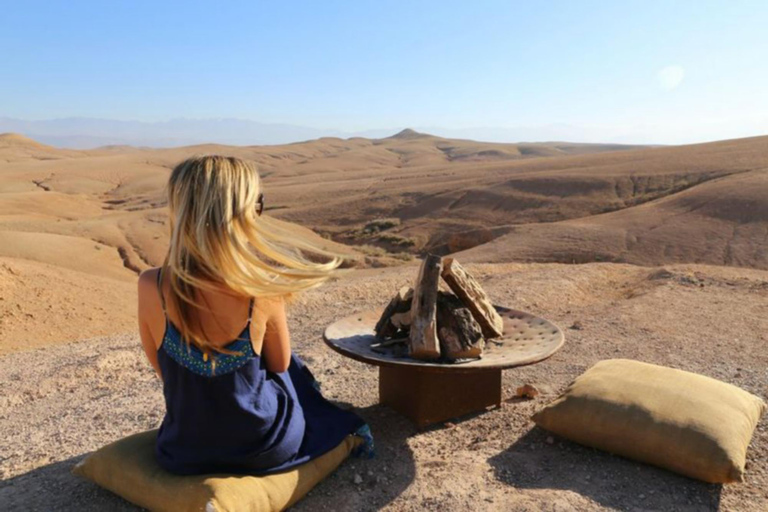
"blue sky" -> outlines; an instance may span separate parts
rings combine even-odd
[[[531,127],[533,133],[546,133],[547,126],[566,125],[574,130],[572,140],[680,143],[768,133],[768,2],[649,1],[555,2],[482,1],[274,1],[270,2],[122,1],[1,1],[0,10],[0,118],[45,119],[75,116],[151,121],[179,118],[238,118],[351,131],[409,126],[454,129]]]

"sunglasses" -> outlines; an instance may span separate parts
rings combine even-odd
[[[257,199],[255,210],[257,216],[261,216],[262,213],[264,209],[264,198],[263,193],[260,193]]]

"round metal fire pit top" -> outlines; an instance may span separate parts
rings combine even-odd
[[[564,345],[564,335],[559,327],[545,319],[537,317],[525,312],[494,306],[504,320],[504,332],[501,337],[487,340],[481,359],[458,363],[429,362],[415,359],[402,355],[402,348],[398,350],[395,346],[376,346],[381,341],[375,338],[374,327],[382,311],[368,311],[346,317],[328,326],[323,335],[324,340],[329,347],[343,355],[359,361],[379,366],[416,367],[425,371],[441,371],[473,372],[486,369],[500,369],[536,363],[549,357]]]

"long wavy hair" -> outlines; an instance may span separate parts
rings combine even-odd
[[[261,189],[260,177],[254,165],[238,158],[213,155],[190,158],[178,164],[171,173],[167,188],[171,230],[170,247],[161,271],[170,281],[169,301],[178,313],[178,327],[184,340],[197,346],[208,356],[212,351],[228,353],[232,352],[214,346],[207,340],[197,311],[211,308],[201,302],[198,290],[226,290],[245,298],[260,296],[287,296],[319,286],[333,275],[343,260],[343,256],[321,248],[310,238],[265,215],[257,215],[257,204]]]

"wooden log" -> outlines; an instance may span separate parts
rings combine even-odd
[[[397,295],[391,299],[381,316],[374,329],[377,339],[386,339],[395,336],[399,330],[403,329],[405,324],[403,314],[408,312],[408,319],[410,316],[410,312],[413,293],[413,288],[407,286],[400,289]]]
[[[472,358],[480,358],[485,344],[480,325],[473,317],[470,311],[459,298],[452,294],[439,292],[437,300],[437,323],[442,357],[449,360]]]
[[[436,359],[440,357],[440,345],[437,333],[436,315],[438,286],[442,265],[442,261],[439,256],[427,255],[422,264],[414,288],[411,311],[410,342],[410,356],[419,359]]]
[[[477,281],[453,258],[445,258],[442,276],[451,289],[464,303],[468,307],[479,324],[485,338],[500,337],[503,333],[503,321],[501,317],[496,311],[485,292]]]

